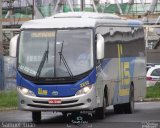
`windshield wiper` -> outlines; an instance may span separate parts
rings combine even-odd
[[[43,67],[46,60],[48,61],[49,47],[49,40],[47,43],[47,48],[44,53],[39,66],[36,74],[36,78],[39,78],[40,75]]]
[[[70,76],[73,77],[73,74],[71,70],[68,65],[66,60],[65,57],[64,57],[62,52],[63,52],[63,43],[62,41],[61,51],[59,52],[58,52],[60,56],[60,63],[61,65],[61,60],[62,60]]]

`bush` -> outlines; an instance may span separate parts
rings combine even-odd
[[[15,90],[11,90],[13,91],[0,91],[0,108],[4,108],[17,107],[18,101],[17,91]]]
[[[147,88],[146,98],[160,98],[160,83],[158,83],[154,86],[148,87]]]

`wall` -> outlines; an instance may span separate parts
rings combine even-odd
[[[160,47],[156,48],[158,49],[147,50],[147,63],[159,63],[160,65]]]

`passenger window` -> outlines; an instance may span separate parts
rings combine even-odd
[[[105,58],[117,58],[118,56],[117,44],[107,43],[105,43]]]
[[[158,69],[152,70],[154,71],[150,74],[153,76],[160,76],[160,68]]]

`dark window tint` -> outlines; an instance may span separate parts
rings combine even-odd
[[[144,57],[145,55],[145,45],[144,36],[144,32],[142,28],[135,28],[133,29],[129,27],[98,27],[96,31],[96,33],[100,33],[104,37],[105,43],[105,58],[117,58],[118,56],[118,45],[120,45],[122,49],[121,57]]]
[[[117,58],[118,56],[117,44],[113,44],[109,43],[111,44],[107,43],[109,44],[105,43],[105,55],[104,53],[106,59],[107,58]]]
[[[160,76],[160,68],[153,70],[154,71],[150,74],[153,76]]]
[[[139,38],[138,40],[133,40],[131,41],[130,39],[130,42],[123,43],[122,45],[123,49],[123,53],[122,56],[125,57],[131,57],[144,56],[145,55],[144,51],[145,52],[144,42],[143,38]]]

